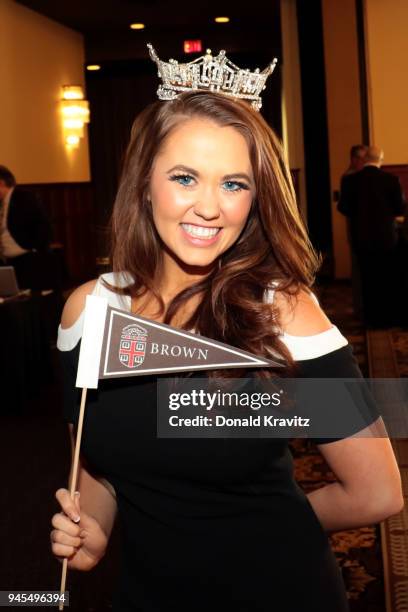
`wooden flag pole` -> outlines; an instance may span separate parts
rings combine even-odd
[[[70,495],[71,499],[74,499],[74,495],[77,485],[79,457],[82,432],[86,398],[87,394],[87,387],[82,389],[80,408],[74,455],[70,484]],[[66,556],[63,561],[61,579],[60,594],[61,596],[65,593],[66,580],[68,565],[68,559]],[[64,602],[60,602],[59,606],[59,610],[63,610],[64,606]]]

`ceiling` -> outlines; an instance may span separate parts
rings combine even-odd
[[[221,2],[212,0],[205,0],[201,7],[191,0],[178,0],[174,3],[163,0],[85,0],[37,0],[20,0],[20,3],[30,8],[85,34],[92,32],[104,30],[126,30],[131,22],[140,21],[146,24],[150,28],[164,28],[169,29],[175,27],[205,26],[209,23],[218,15],[228,15],[236,26],[241,26],[248,22],[263,23],[266,17],[272,17],[278,13],[279,1],[271,0],[267,2],[256,0],[249,4],[248,0],[242,2],[235,0],[225,0]],[[226,27],[221,24],[216,27]]]
[[[233,51],[255,51],[266,49],[276,52],[280,47],[280,25],[279,0],[254,0],[250,3],[246,0],[205,0],[200,7],[195,1],[179,0],[173,3],[165,0],[20,0],[19,3],[29,8],[84,34],[86,50],[87,61],[128,59],[146,56],[146,42],[151,41],[167,54],[173,52],[176,57],[178,49],[182,54],[182,40],[202,37],[204,47],[212,45],[215,51],[218,47]],[[130,31],[129,24],[136,21],[146,23],[146,29],[139,31]],[[214,16],[230,16],[231,21],[227,24],[214,24]]]

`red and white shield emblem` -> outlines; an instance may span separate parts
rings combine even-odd
[[[129,368],[134,368],[140,366],[144,361],[146,349],[146,345],[148,332],[143,328],[136,324],[131,324],[122,328],[119,350],[119,361],[125,366]]]

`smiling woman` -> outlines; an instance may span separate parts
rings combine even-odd
[[[189,266],[199,266],[201,276],[207,275],[218,258],[236,242],[246,223],[255,193],[248,147],[244,137],[233,128],[220,126],[210,121],[201,119],[189,119],[173,131],[156,157],[152,170],[149,194],[152,204],[153,221],[165,247],[163,272],[167,278],[161,280],[182,286]]]
[[[54,555],[69,558],[68,567],[90,570],[104,555],[117,511],[123,532],[122,571],[113,606],[115,612],[269,612],[273,611],[346,612],[348,608],[344,586],[325,531],[368,524],[400,511],[402,501],[400,479],[389,440],[375,411],[365,428],[342,439],[314,439],[339,480],[306,496],[294,481],[291,456],[287,439],[174,439],[157,437],[157,393],[155,377],[104,380],[89,402],[84,426],[79,485],[81,497],[72,501],[66,488],[56,492],[63,512],[54,515],[51,536]],[[266,357],[280,358],[285,368],[258,371],[259,376],[339,377],[352,378],[361,376],[346,340],[324,315],[310,289],[318,263],[297,210],[288,168],[276,137],[261,116],[243,102],[215,93],[195,92],[149,106],[134,123],[112,218],[112,272],[76,290],[65,306],[58,341],[65,369],[67,421],[75,428],[79,409],[74,389],[84,300],[88,293],[103,295],[113,307],[125,308]],[[208,376],[234,376],[234,371],[208,372]],[[168,346],[168,353],[176,356],[181,348]]]
[[[134,279],[131,286],[112,290],[132,294],[132,308],[148,316],[160,317],[166,322],[196,330],[255,353],[279,354],[291,364],[291,355],[279,340],[275,323],[278,315],[276,305],[266,304],[263,298],[273,281],[280,280],[280,291],[296,293],[300,286],[310,286],[319,262],[311,246],[298,212],[289,171],[284,162],[280,144],[260,114],[252,111],[246,103],[219,94],[198,92],[184,94],[165,104],[155,103],[143,111],[135,121],[112,218],[112,260],[115,271],[128,270]]]

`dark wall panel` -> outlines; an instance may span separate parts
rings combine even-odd
[[[24,187],[36,193],[43,204],[51,221],[53,232],[53,243],[57,244],[61,251],[68,275],[66,282],[72,286],[95,277],[96,270],[95,259],[95,247],[96,229],[92,191],[90,183],[52,183],[50,184],[38,184],[24,185]]]
[[[309,232],[314,246],[325,254],[326,258],[330,258],[332,247],[331,216],[331,204],[328,139],[324,58],[322,17],[320,0],[297,0],[299,45],[301,64],[301,76],[305,153],[306,184],[308,207],[308,222]]]

